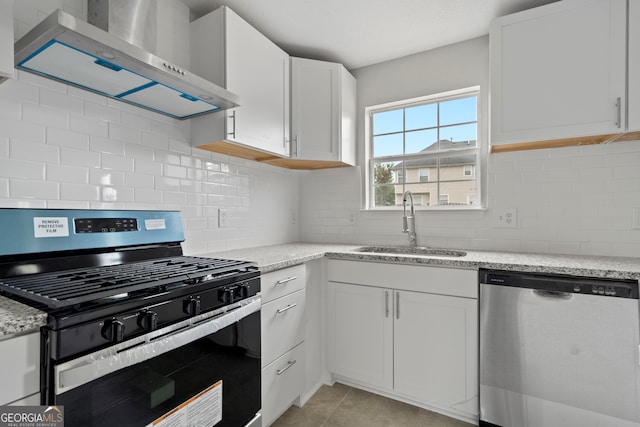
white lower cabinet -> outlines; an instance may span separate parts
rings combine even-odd
[[[348,261],[330,260],[328,275],[328,365],[330,373],[339,378],[403,399],[440,412],[473,421],[478,418],[478,326],[477,271],[391,264],[379,264]],[[449,288],[451,295],[441,294]]]
[[[2,375],[2,381],[3,385],[0,389],[0,405],[15,404],[39,404],[40,376],[40,334],[37,332],[8,339],[0,342],[0,365],[4,367]]]
[[[263,427],[268,426],[290,407],[293,402],[302,394],[305,384],[305,316],[306,294],[305,287],[306,273],[304,264],[264,274],[261,278],[261,290],[263,301],[261,312],[262,405]]]
[[[298,398],[304,386],[305,370],[304,364],[305,352],[304,343],[301,343],[290,351],[286,353],[262,369],[262,393],[263,397],[262,404],[263,426],[268,426],[272,423],[285,411],[289,408],[294,400]]]

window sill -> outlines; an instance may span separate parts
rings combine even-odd
[[[486,211],[489,209],[487,207],[479,206],[472,206],[474,207],[466,206],[414,206],[414,210],[417,211],[427,212],[428,211],[432,212],[445,211],[464,211],[471,212]],[[391,207],[387,207],[365,208],[361,209],[361,212],[401,212],[405,209],[401,206],[395,206]],[[409,205],[406,206],[409,208]]]

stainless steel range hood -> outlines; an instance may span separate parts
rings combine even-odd
[[[57,10],[15,43],[15,68],[35,73],[179,119],[186,119],[238,106],[238,98],[235,94],[154,55],[114,35],[62,11]]]

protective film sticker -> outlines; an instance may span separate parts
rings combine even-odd
[[[222,419],[222,380],[219,381],[167,413],[146,426],[147,427],[174,427],[205,426],[210,427],[219,423]]]
[[[34,238],[63,237],[69,236],[69,223],[67,217],[33,217],[34,225]]]

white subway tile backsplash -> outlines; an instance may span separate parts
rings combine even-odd
[[[18,76],[21,81],[31,85],[57,92],[59,93],[66,94],[68,86],[67,85],[52,79],[43,77],[39,75],[30,72],[22,71]]]
[[[125,186],[125,172],[120,171],[100,169],[96,168],[89,169],[89,183],[95,185],[118,186]]]
[[[130,143],[138,144],[141,140],[140,134],[140,130],[118,124],[114,123],[109,123],[109,138]]]
[[[9,187],[10,197],[20,199],[37,199],[41,200],[54,199],[59,199],[60,194],[59,189],[60,184],[53,182],[37,181],[17,179],[10,179]]]
[[[13,119],[0,116],[0,124],[1,136],[6,136],[11,138],[15,138],[33,142],[45,142],[45,127],[41,125]]]
[[[83,104],[82,100],[68,96],[66,93],[62,93],[43,88],[41,88],[39,101],[40,105],[59,110],[64,112],[78,114],[83,114]]]
[[[88,151],[84,151],[64,148],[61,148],[60,153],[60,163],[64,165],[77,166],[85,166],[91,168],[100,168],[100,154]]]
[[[3,177],[12,179],[17,178],[21,179],[40,180],[45,180],[45,163],[27,161],[8,158],[0,157],[0,176]]]
[[[9,157],[9,145],[10,145],[8,137],[4,137],[0,136],[0,157]]]
[[[98,136],[90,136],[90,150],[94,152],[112,154],[120,156],[125,156],[125,143],[104,137]]]
[[[163,150],[168,150],[169,146],[169,139],[167,136],[159,135],[145,132],[141,132],[141,144],[147,146]]]
[[[59,147],[43,144],[45,143],[33,143],[13,138],[11,141],[9,151],[11,159],[12,158],[20,160],[26,160],[53,163],[59,163],[60,159],[60,151]]]
[[[121,116],[120,117],[121,112],[117,109],[104,104],[103,102],[94,102],[91,100],[83,99],[84,107],[84,116],[87,118],[96,120],[104,122],[120,122]],[[101,99],[97,101],[103,101]]]
[[[163,167],[163,175],[168,177],[179,178],[186,178],[187,174],[187,169],[183,167],[169,164],[165,164]]]
[[[163,193],[163,203],[183,205],[187,204],[187,194],[183,192],[165,191]]]
[[[162,177],[158,177],[155,182],[156,189],[162,190],[175,191],[180,191],[180,180],[176,178]]]
[[[135,203],[142,204],[155,204],[160,205],[162,202],[162,191],[144,188],[134,188],[134,199]]]
[[[78,150],[89,150],[89,135],[58,128],[47,128],[46,133],[46,143],[50,145],[57,145],[57,146],[70,148]]]
[[[113,202],[130,203],[134,202],[134,188],[116,187],[101,187],[101,200],[104,202]]]
[[[0,98],[0,116],[12,120],[20,120],[22,113],[22,105],[21,101],[17,99],[5,98]]]
[[[156,176],[162,176],[162,163],[148,160],[144,158],[140,159],[134,157],[134,172],[139,173]],[[127,155],[128,158],[132,156]]]
[[[90,209],[90,202],[86,201],[78,201],[56,200],[48,200],[45,207],[52,209]]]
[[[9,179],[7,178],[0,178],[0,199],[3,198],[8,198],[9,196]]]
[[[89,169],[83,167],[48,164],[46,167],[46,177],[47,181],[81,184],[87,184],[89,179]]]
[[[102,162],[102,168],[105,169],[116,170],[128,172],[133,172],[134,168],[134,159],[125,157],[108,154],[101,154]]]
[[[140,173],[126,173],[125,178],[125,183],[120,185],[125,185],[128,187],[138,189],[153,189],[155,184],[154,176]]]
[[[6,101],[10,100],[24,102],[39,103],[39,98],[40,90],[37,86],[24,82],[20,78],[23,72],[16,69],[16,79],[10,79],[0,84],[0,98]]]
[[[60,183],[60,197],[62,200],[83,201],[100,201],[100,187],[96,185],[81,184]]]
[[[71,114],[69,119],[71,124],[69,126],[70,130],[89,135],[93,135],[107,137],[109,133],[108,128],[108,123],[97,119],[89,118],[73,114]]]

